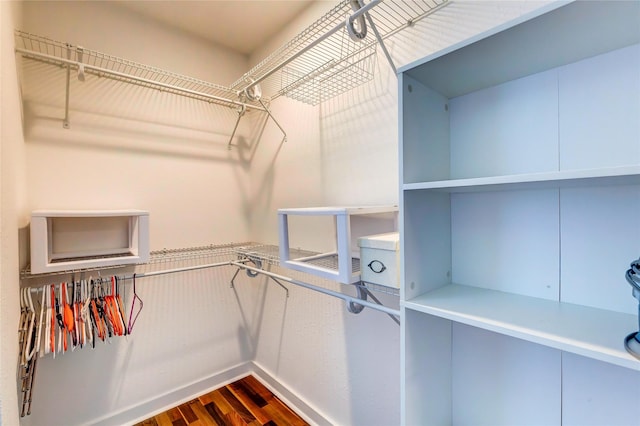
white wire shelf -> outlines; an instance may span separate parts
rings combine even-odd
[[[207,263],[225,256],[229,260],[248,258],[253,261],[259,261],[262,267],[269,265],[276,266],[280,265],[279,256],[279,247],[275,245],[262,244],[253,242],[223,244],[171,249],[165,249],[152,251],[148,262],[135,265],[120,265],[51,272],[35,274],[31,273],[29,265],[20,272],[21,280],[26,280],[58,276],[73,275],[78,275],[95,272],[126,268],[133,269],[137,266],[149,266],[153,269],[160,267],[164,264],[174,264],[178,262],[192,264]],[[399,294],[399,290],[364,282],[359,284],[371,290],[395,295]],[[290,249],[293,256],[298,257],[306,257],[319,254],[311,251],[299,249]],[[332,259],[324,259],[324,266],[331,268],[337,268],[337,255]],[[353,260],[352,265],[355,272],[359,270],[358,258]]]
[[[37,61],[64,68],[68,67],[76,73],[84,73],[137,85],[220,105],[235,108],[245,105],[250,108],[263,109],[259,103],[244,99],[239,99],[236,91],[220,85],[204,81],[110,55],[26,32],[16,30],[14,35],[16,52],[20,53],[24,59]]]
[[[245,107],[266,110],[260,100],[243,94],[246,90],[259,82],[262,90],[262,100],[268,102],[280,96],[284,96],[314,105],[350,90],[373,79],[376,67],[376,49],[378,42],[372,27],[367,30],[367,36],[361,41],[352,40],[346,29],[347,19],[353,15],[352,0],[341,0],[335,7],[228,87],[204,81],[63,42],[17,30],[15,34],[16,51],[25,59],[38,61],[75,71],[80,79],[87,74],[116,80],[233,108]],[[367,5],[367,11],[381,39],[385,39],[414,24],[447,4],[449,0],[371,0]]]
[[[395,296],[399,296],[400,292],[399,288],[390,287],[362,281],[359,285],[364,287],[368,289],[379,293],[383,293]]]
[[[256,259],[265,264],[276,266],[280,265],[279,252],[279,247],[276,245],[271,245],[252,243],[248,245],[235,248],[236,254],[252,259]],[[299,249],[293,249],[291,250],[300,256],[308,256],[316,253],[310,251]]]
[[[279,266],[279,249],[277,245],[269,245],[252,242],[244,242],[215,245],[211,245],[182,248],[155,250],[150,253],[149,261],[138,265],[155,265],[165,263],[190,261],[195,262],[216,257],[228,256],[232,258],[242,257],[258,260],[265,264]],[[65,275],[104,270],[132,267],[137,265],[124,264],[120,265],[107,266],[41,273],[32,273],[29,266],[21,270],[21,278],[26,279]],[[290,249],[295,256],[309,256],[317,253],[299,249]]]
[[[374,78],[377,40],[371,28],[367,32],[367,36],[361,41],[353,41],[346,30],[346,19],[354,13],[351,0],[342,0],[339,4],[287,43],[268,56],[230,86],[239,93],[257,82],[261,85],[263,93],[274,99],[282,95],[313,105],[345,92]],[[370,16],[383,40],[414,24],[447,4],[448,0],[373,0],[376,4],[369,9]]]
[[[206,258],[222,256],[237,256],[239,248],[246,248],[256,245],[255,243],[245,242],[243,243],[233,243],[218,245],[210,245],[184,248],[156,250],[151,252],[147,263],[136,264],[139,265],[155,265],[164,263],[186,261],[195,261]],[[21,279],[29,279],[74,274],[124,268],[132,268],[137,265],[124,265],[120,265],[86,268],[53,272],[41,273],[32,273],[29,265],[21,271]]]

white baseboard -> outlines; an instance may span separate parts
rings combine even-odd
[[[252,374],[279,398],[308,422],[313,425],[327,426],[332,424],[313,407],[280,383],[261,367],[253,362],[246,362],[181,387],[153,398],[131,406],[89,422],[89,424],[99,426],[111,426],[130,425],[140,422],[218,388],[226,385],[248,375]]]
[[[153,398],[131,406],[93,421],[88,424],[99,426],[117,426],[134,424],[181,404],[189,401],[197,397],[248,375],[252,373],[253,369],[253,362],[247,362],[235,366],[223,371],[201,379]]]
[[[279,398],[308,422],[312,425],[323,426],[330,426],[335,424],[331,422],[315,408],[310,404],[292,392],[283,384],[275,379],[272,374],[263,368],[258,363],[252,362],[253,372],[251,373],[275,395]]]

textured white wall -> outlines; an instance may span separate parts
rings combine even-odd
[[[31,61],[24,68],[24,90],[26,125],[29,209],[61,209],[138,208],[150,211],[151,248],[177,247],[245,240],[249,239],[248,212],[251,205],[248,175],[249,161],[240,150],[227,150],[227,142],[235,121],[235,110],[132,85],[117,83],[91,76],[83,83],[72,78],[70,101],[71,130],[62,129],[60,120],[63,116],[65,73],[62,69],[43,69],[41,64]],[[25,2],[25,31],[82,45],[87,48],[213,82],[231,80],[246,71],[245,56],[211,46],[203,41],[144,19],[114,2]],[[252,130],[243,124],[238,132],[240,138]]]
[[[21,217],[36,209],[105,209],[138,208],[150,211],[150,245],[152,250],[246,241],[250,239],[249,214],[252,205],[249,176],[252,127],[250,115],[238,131],[240,148],[227,150],[227,143],[237,115],[234,110],[88,75],[83,83],[72,77],[70,129],[62,129],[65,71],[29,61],[23,67],[26,159],[21,163],[26,175],[26,204],[20,212]],[[254,283],[242,275],[233,290],[228,283],[234,271],[228,268],[141,279],[136,285],[145,305],[131,338],[115,338],[111,344],[44,359],[39,363],[32,415],[22,420],[23,425],[51,424],[53,418],[60,424],[84,424],[100,419],[254,359],[256,326],[262,313]],[[247,70],[247,58],[138,16],[114,2],[44,2],[23,2],[24,20],[23,30],[208,81],[224,83],[234,80]],[[169,269],[185,263],[158,265]]]
[[[253,209],[253,236],[260,241],[277,242],[276,212],[278,208],[335,205],[397,204],[398,197],[397,138],[397,79],[379,51],[374,80],[315,108],[283,97],[274,101],[273,112],[289,133],[289,142],[281,146],[261,147],[269,153],[258,156],[251,170],[253,183],[262,182],[260,186],[254,185],[254,199],[260,200]],[[367,309],[359,315],[348,314],[343,302],[315,293],[293,288],[289,300],[284,300],[277,287],[268,287],[264,311],[273,313],[261,322],[256,362],[337,425],[392,425],[400,423],[400,370],[399,327],[385,315]],[[510,1],[457,1],[397,36],[387,44],[395,63],[399,67],[541,6],[544,2]],[[291,37],[303,24],[295,22],[250,59],[253,63]],[[302,19],[308,22],[328,11],[335,3],[319,1]],[[319,285],[348,292],[353,290],[338,284],[313,280]],[[301,238],[309,244],[318,244],[311,230]],[[397,306],[397,298],[383,295],[381,299],[389,306]],[[292,274],[284,268],[281,273]]]
[[[13,49],[13,28],[21,22],[21,11],[18,3],[10,2],[0,2],[0,153],[0,284],[0,424],[12,425],[18,422],[17,388],[15,379],[18,348],[17,331],[20,313],[18,291],[19,279],[18,230],[25,225],[20,210],[24,203],[24,154],[20,100]]]

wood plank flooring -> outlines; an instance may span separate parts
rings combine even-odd
[[[259,425],[276,426],[309,426],[306,422],[274,395],[252,375],[244,378],[187,402],[139,423],[133,426],[242,426],[246,425],[255,426]]]

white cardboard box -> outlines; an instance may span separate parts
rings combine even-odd
[[[360,248],[361,270],[361,279],[365,282],[395,288],[399,288],[400,279],[399,272],[400,268],[399,243],[399,236],[398,232],[387,233],[358,238],[358,244]]]

